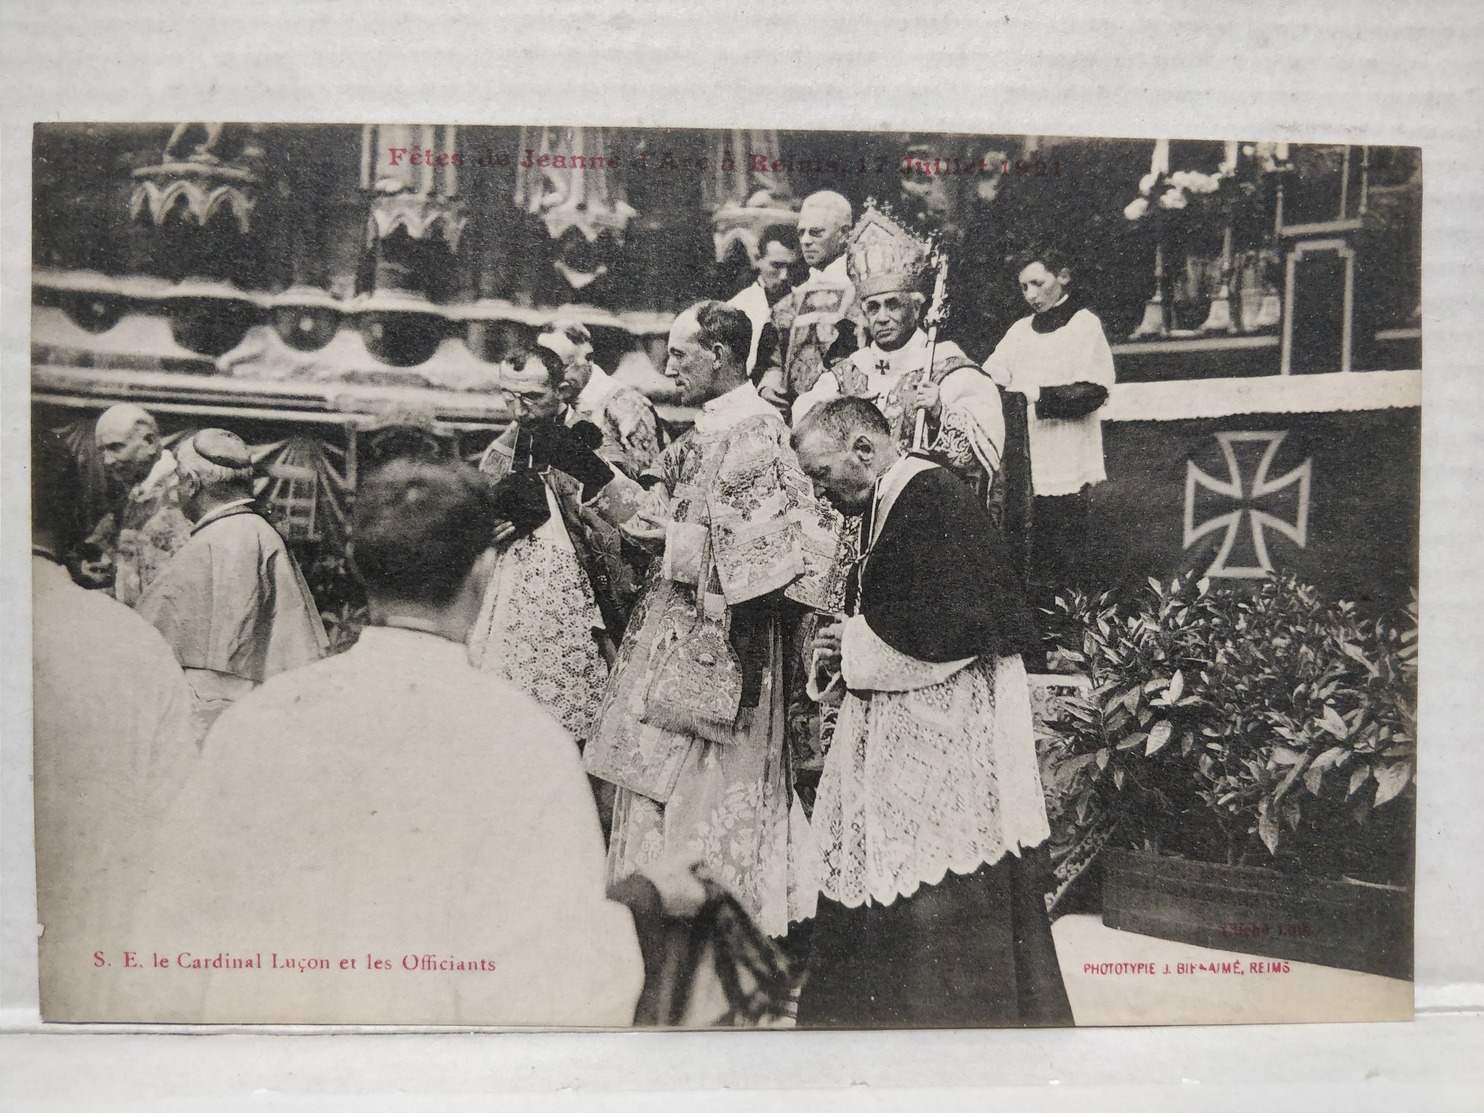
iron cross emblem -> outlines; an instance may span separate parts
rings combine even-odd
[[[1261,578],[1272,570],[1265,531],[1271,529],[1301,547],[1306,547],[1312,468],[1312,458],[1279,477],[1269,478],[1269,470],[1288,432],[1223,432],[1215,435],[1228,470],[1228,480],[1215,479],[1187,460],[1183,526],[1183,546],[1186,550],[1210,533],[1224,530],[1222,541],[1206,577]],[[1236,507],[1196,523],[1198,501],[1209,506],[1215,496],[1236,502]],[[1250,533],[1244,536],[1241,530],[1244,519],[1250,524]],[[1274,513],[1274,509],[1290,513],[1288,518]]]

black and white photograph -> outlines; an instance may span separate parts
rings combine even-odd
[[[35,836],[41,1019],[71,1023],[891,1029],[1406,1020],[1413,1014],[1424,159],[1419,147],[1363,143],[761,128],[182,121],[36,124],[32,137],[30,380]]]

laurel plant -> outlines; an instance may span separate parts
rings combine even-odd
[[[1149,584],[1149,592],[1126,602],[1074,592],[1061,595],[1049,611],[1048,628],[1062,660],[1089,677],[1090,691],[1063,701],[1046,726],[1041,758],[1060,846],[1107,844],[1235,864],[1261,864],[1328,875],[1403,878],[1408,874],[1416,743],[1416,607],[1401,621],[1363,616],[1354,602],[1326,602],[1291,574],[1255,584],[1215,586],[1192,575]]]

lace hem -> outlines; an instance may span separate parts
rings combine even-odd
[[[812,824],[820,842],[822,894],[854,908],[870,900],[886,905],[913,894],[924,884],[940,884],[948,870],[963,874],[1044,842],[1050,836],[1034,746],[1027,681],[1018,656],[987,663],[980,661],[939,684],[902,692],[877,692],[864,699],[849,694],[843,703],[833,745],[826,760]]]
[[[546,540],[529,536],[516,540],[500,557],[469,639],[469,660],[473,666],[505,678],[537,700],[575,739],[584,740],[589,734],[607,679],[607,670],[593,633],[603,625],[587,577],[574,554]]]

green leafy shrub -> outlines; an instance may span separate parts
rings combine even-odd
[[[1416,606],[1403,623],[1361,616],[1353,602],[1323,603],[1312,588],[1285,574],[1254,585],[1212,587],[1208,580],[1186,575],[1125,603],[1075,592],[1057,598],[1047,628],[1062,660],[1090,677],[1090,692],[1063,700],[1047,727],[1041,755],[1057,842],[1063,850],[1095,842],[1238,864],[1262,864],[1314,873],[1400,880],[1410,875],[1416,736]]]

